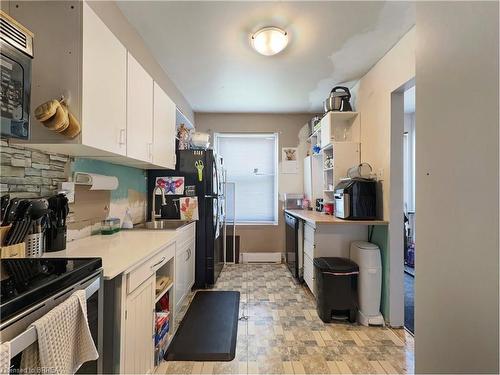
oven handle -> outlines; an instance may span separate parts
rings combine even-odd
[[[11,359],[23,351],[27,348],[32,344],[37,341],[37,334],[35,326],[30,326],[30,327],[10,341],[11,350],[10,357]],[[101,285],[101,278],[99,275],[86,289],[85,287],[86,298],[89,299],[94,293],[98,291]],[[53,298],[56,299],[69,292],[67,291]],[[76,289],[74,288],[69,291],[73,291]]]

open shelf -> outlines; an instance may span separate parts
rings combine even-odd
[[[157,303],[165,293],[166,293],[171,289],[173,285],[173,281],[170,281],[170,282],[163,290],[156,294],[155,303]]]

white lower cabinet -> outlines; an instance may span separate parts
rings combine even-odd
[[[151,373],[155,371],[155,366],[162,362],[162,351],[168,346],[175,330],[175,315],[176,311],[190,291],[195,279],[195,223],[193,222],[177,230],[174,242],[169,244],[137,265],[111,280],[107,281],[105,287],[104,326],[105,344],[104,357],[105,373],[115,373],[140,374]],[[167,335],[155,345],[156,326],[155,328],[156,313],[161,313],[169,311],[169,329]],[[169,277],[174,283],[167,283],[161,291],[156,292],[156,280],[165,276]],[[168,293],[168,309],[157,303]]]
[[[123,372],[130,374],[144,374],[150,372],[153,367],[154,353],[154,344],[153,340],[154,330],[155,283],[155,274],[146,280],[135,290],[126,297],[125,308],[125,341],[124,346],[125,350]]]
[[[314,267],[313,260],[315,256],[316,241],[315,238],[315,228],[309,224],[305,222],[304,229],[304,280],[307,285],[313,294],[315,295],[314,272]]]
[[[183,236],[184,240],[182,243],[180,240],[176,250],[175,267],[176,280],[175,287],[175,311],[178,311],[185,298],[189,293],[195,281],[195,224],[193,223],[184,229],[185,231]]]

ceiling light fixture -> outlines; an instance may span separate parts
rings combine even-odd
[[[284,50],[288,43],[288,36],[287,32],[277,27],[266,27],[261,29],[254,33],[251,37],[251,44],[254,49],[261,54],[267,56],[271,56],[276,54]]]

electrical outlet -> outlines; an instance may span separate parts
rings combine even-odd
[[[378,169],[377,174],[377,180],[382,181],[384,177],[384,170],[382,169]]]

